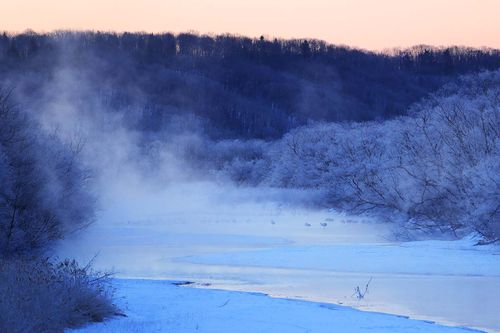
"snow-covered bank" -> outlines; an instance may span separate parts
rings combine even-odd
[[[281,332],[285,333],[358,332],[423,332],[427,333],[440,332],[471,332],[472,330],[464,328],[442,326],[428,322],[411,320],[404,317],[370,312],[363,312],[351,308],[334,305],[272,298],[258,294],[187,288],[179,287],[168,281],[142,280],[117,280],[116,284],[120,298],[120,303],[129,317],[117,318],[71,331],[75,333],[125,333],[166,332],[185,333],[191,332],[210,333],[224,333],[228,332],[249,333],[264,332],[274,333]]]

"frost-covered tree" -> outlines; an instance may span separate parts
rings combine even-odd
[[[500,72],[493,72],[465,78],[453,85],[447,87],[432,98],[417,106],[414,111],[415,116],[409,119],[409,124],[401,137],[400,167],[412,182],[412,188],[416,190],[419,199],[414,198],[413,214],[416,226],[423,222],[423,228],[430,225],[446,226],[454,232],[461,229],[473,228],[487,239],[492,241],[500,238],[500,184],[499,180],[500,166]]]
[[[326,204],[357,213],[368,213],[401,223],[409,230],[428,233],[436,232],[458,236],[473,230],[481,234],[487,242],[496,241],[500,239],[500,71],[464,77],[445,87],[437,93],[413,107],[407,116],[381,122],[315,124],[295,129],[271,146],[265,157],[268,171],[263,172],[259,182],[284,187],[319,188],[328,192]],[[231,175],[235,171],[227,164],[224,172]]]
[[[0,254],[6,255],[30,252],[47,246],[52,240],[60,238],[66,233],[81,227],[90,222],[93,215],[93,200],[88,188],[88,175],[78,162],[78,153],[81,148],[81,144],[62,144],[55,135],[46,135],[29,117],[9,102],[8,94],[2,93],[0,97],[0,178],[1,182],[0,193]]]

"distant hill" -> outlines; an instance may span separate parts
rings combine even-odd
[[[85,104],[89,99],[111,111],[123,113],[130,127],[155,134],[171,127],[173,119],[195,119],[212,138],[261,138],[268,139],[280,137],[288,131],[309,121],[355,121],[386,119],[405,113],[409,106],[458,76],[487,69],[492,70],[500,68],[500,50],[476,49],[459,47],[439,48],[420,46],[384,54],[328,44],[318,40],[253,39],[229,35],[210,36],[185,33],[177,35],[161,34],[81,32],[60,32],[45,34],[26,33],[16,35],[0,34],[0,79],[4,86],[13,86],[23,98],[20,102],[36,106],[37,99],[46,96],[47,85],[60,77],[61,70],[75,76],[77,84],[70,87],[62,85],[61,89],[71,89],[76,103]]]

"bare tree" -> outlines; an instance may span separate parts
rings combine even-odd
[[[74,145],[61,143],[54,135],[46,135],[33,121],[10,102],[8,93],[2,92],[0,96],[0,177],[2,184],[0,191],[0,253],[7,254],[20,253],[46,247],[52,240],[60,238],[67,232],[81,227],[91,221],[93,213],[93,200],[88,187],[88,175],[78,162],[78,154],[81,148],[80,143]]]

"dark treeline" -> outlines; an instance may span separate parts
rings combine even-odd
[[[185,33],[177,35],[163,34],[80,32],[61,32],[42,34],[29,32],[16,35],[0,34],[0,73],[3,82],[15,87],[17,91],[34,98],[48,80],[54,79],[54,73],[62,68],[69,68],[85,76],[86,82],[90,83],[92,92],[106,108],[124,113],[131,127],[151,133],[164,131],[179,116],[194,116],[213,138],[276,138],[309,121],[361,121],[387,119],[405,113],[409,106],[460,75],[486,69],[493,70],[500,67],[500,52],[496,50],[454,47],[448,48],[434,48],[423,46],[383,54],[332,45],[316,40],[253,39],[230,35],[210,36]]]

